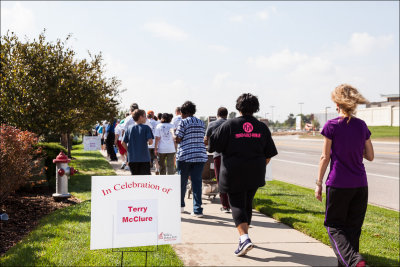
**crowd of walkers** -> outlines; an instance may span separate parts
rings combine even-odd
[[[258,98],[246,92],[237,98],[236,107],[241,116],[227,120],[228,110],[221,106],[217,111],[217,120],[210,123],[206,130],[204,122],[195,116],[196,105],[188,100],[175,110],[175,116],[168,113],[160,113],[156,116],[151,110],[146,113],[134,102],[130,107],[130,111],[122,121],[114,120],[98,126],[95,131],[102,136],[102,150],[104,143],[111,161],[117,160],[113,144],[117,146],[123,161],[121,168],[129,168],[132,175],[150,175],[152,168],[156,174],[169,175],[177,173],[181,176],[181,212],[185,212],[185,198],[189,177],[193,194],[193,210],[191,214],[196,217],[203,217],[202,198],[202,175],[205,164],[208,160],[207,152],[213,153],[214,169],[220,195],[222,212],[231,213],[239,235],[239,245],[234,255],[243,256],[255,246],[248,235],[252,217],[252,202],[258,188],[265,185],[266,167],[272,158],[278,154],[269,127],[254,117],[260,106]],[[326,208],[324,224],[334,251],[337,256],[339,266],[365,266],[366,262],[359,252],[359,240],[367,206],[368,194],[368,187],[363,158],[372,161],[375,156],[370,138],[371,134],[364,121],[355,117],[355,111],[358,104],[368,103],[366,99],[354,87],[343,83],[332,92],[331,97],[337,107],[338,117],[326,122],[321,134],[325,137],[316,181],[315,198],[322,202],[322,189],[323,177],[330,162],[330,168],[326,183]]]

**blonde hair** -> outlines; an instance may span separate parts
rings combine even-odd
[[[352,116],[356,113],[356,109],[358,104],[365,104],[370,102],[360,94],[357,89],[348,84],[342,84],[338,86],[337,86],[331,94],[331,99],[332,97],[333,102],[335,102],[345,115],[345,116],[349,118],[348,122],[349,122]]]

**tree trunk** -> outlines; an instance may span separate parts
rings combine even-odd
[[[61,145],[66,149],[68,149],[68,140],[67,136],[68,137],[67,133],[62,133],[61,136]]]
[[[68,158],[71,158],[71,154],[72,142],[70,133],[68,131],[67,136],[67,144],[68,154]]]

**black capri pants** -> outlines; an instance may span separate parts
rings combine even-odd
[[[256,189],[252,189],[245,191],[232,193],[228,193],[228,196],[233,219],[236,227],[242,223],[248,223],[250,226],[252,215],[252,206],[253,200],[258,188],[254,188]]]
[[[330,242],[337,257],[339,266],[355,266],[360,261],[365,259],[359,254],[359,242],[361,231],[367,208],[368,200],[368,187],[352,188],[338,188],[327,186],[326,199],[326,211],[324,224],[327,230]]]

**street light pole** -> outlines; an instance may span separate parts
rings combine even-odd
[[[327,106],[325,108],[325,124],[327,121],[327,109],[331,107]]]
[[[273,108],[276,106],[270,106],[271,108],[271,119],[273,123]]]
[[[300,106],[300,115],[302,115],[302,106],[304,103],[305,102],[300,102],[298,103]]]

